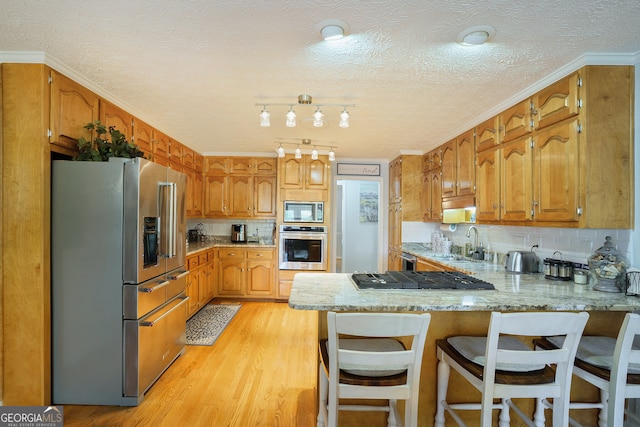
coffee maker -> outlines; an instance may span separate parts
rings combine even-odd
[[[232,224],[231,235],[231,242],[236,243],[246,243],[247,241],[246,230],[246,224]]]

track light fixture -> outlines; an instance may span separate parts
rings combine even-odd
[[[302,158],[303,151],[300,147],[300,143],[291,143],[274,141],[278,146],[276,150],[278,157],[283,158],[285,155],[285,148],[283,147],[288,145],[296,147],[294,151],[294,155],[296,159]],[[317,148],[320,147],[329,149],[328,154],[328,161],[335,161],[335,153],[334,149],[338,147],[334,146],[318,144],[314,144],[314,147],[310,153],[312,160],[317,160],[320,154]],[[304,146],[311,146],[311,140],[306,138],[301,140],[301,144]]]
[[[324,120],[325,114],[321,111],[320,107],[342,107],[343,109],[339,116],[339,127],[345,128],[349,127],[349,113],[346,107],[355,107],[355,104],[327,104],[313,103],[312,96],[306,94],[298,95],[297,104],[300,108],[305,106],[316,107],[312,115],[314,127],[322,127],[326,124]],[[270,113],[266,107],[288,106],[289,110],[286,114],[286,119],[285,123],[287,127],[296,127],[296,113],[293,108],[296,104],[288,103],[273,103],[269,104],[261,103],[256,103],[255,106],[262,106],[263,108],[260,114],[260,126],[265,127],[270,127]]]

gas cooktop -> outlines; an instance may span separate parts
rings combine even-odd
[[[466,274],[458,272],[434,272],[398,271],[389,271],[385,273],[355,273],[351,275],[354,282],[359,289],[435,289],[458,290],[496,290],[492,284]]]

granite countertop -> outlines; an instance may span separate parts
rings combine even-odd
[[[223,237],[213,237],[215,238],[210,238],[205,242],[190,242],[187,246],[187,256],[190,256],[202,251],[208,250],[214,248],[226,247],[261,248],[275,248],[276,246],[274,240],[269,240],[249,241],[246,243],[232,243],[229,238]]]
[[[592,290],[592,285],[576,284],[572,281],[553,281],[545,279],[543,273],[531,274],[518,274],[506,272],[503,265],[464,259],[446,258],[429,255],[426,250],[423,254],[413,254],[460,269],[494,285],[497,290],[359,290],[351,279],[351,274],[339,273],[299,273],[295,276],[289,300],[290,308],[306,310],[369,311],[516,311],[539,310],[546,311],[569,310],[605,311],[632,311],[640,309],[640,297],[626,296],[622,293],[611,293]]]

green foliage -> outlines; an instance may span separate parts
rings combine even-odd
[[[87,141],[84,137],[78,138],[78,144],[79,154],[73,158],[73,160],[84,161],[107,161],[111,157],[129,158],[144,157],[144,152],[139,149],[136,145],[128,142],[122,133],[112,126],[108,128],[99,121],[93,121],[83,127],[91,132],[91,140]]]

